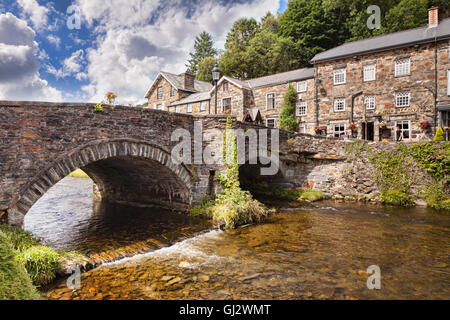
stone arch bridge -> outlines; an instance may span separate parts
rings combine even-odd
[[[167,201],[171,203],[190,204],[197,202],[206,194],[215,192],[216,187],[212,181],[215,173],[224,169],[222,165],[196,165],[174,164],[171,159],[171,150],[179,142],[170,140],[173,130],[183,128],[194,135],[194,121],[201,121],[204,129],[225,129],[226,118],[222,116],[205,116],[195,117],[190,115],[169,113],[164,111],[121,106],[112,107],[104,106],[102,112],[94,112],[94,104],[69,103],[23,102],[0,101],[0,218],[14,225],[22,225],[25,214],[48,189],[77,168],[82,168],[95,182],[95,195],[104,200],[145,203],[155,201]],[[317,158],[323,157],[332,161],[337,160],[336,155],[330,154],[330,145],[335,145],[338,140],[328,139],[306,135],[293,135],[286,132],[280,132],[280,147],[288,145],[287,140],[295,138],[301,140],[303,144],[300,152],[281,153],[280,173],[276,175],[279,183],[287,183],[297,185],[292,165],[301,164],[304,157]],[[261,128],[250,124],[238,123],[239,126]]]

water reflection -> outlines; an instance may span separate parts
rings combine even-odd
[[[83,222],[73,223],[71,218],[83,216],[79,209],[86,200],[74,194],[73,198],[64,196],[65,206],[59,208],[57,202],[48,201],[48,206],[53,208],[50,219],[42,212],[29,221],[28,227],[46,238],[51,244],[83,249],[88,252],[103,247],[113,251],[141,242],[148,246],[147,239],[158,239],[164,243],[174,242],[186,235],[185,239],[171,246],[104,265],[82,275],[81,289],[74,292],[66,288],[64,279],[58,282],[46,293],[49,299],[446,299],[450,298],[449,238],[450,220],[448,215],[420,209],[389,209],[377,206],[339,204],[328,202],[308,206],[290,207],[271,217],[263,224],[227,231],[214,230],[192,237],[188,234],[209,228],[179,214],[177,219],[166,219],[173,213],[115,206],[91,212]],[[371,265],[378,265],[381,269],[381,290],[368,290],[366,268]],[[74,234],[67,231],[58,219],[64,219],[74,230]],[[69,208],[73,203],[77,204],[77,208]],[[60,226],[57,234],[54,226]],[[160,230],[165,237],[157,235]]]

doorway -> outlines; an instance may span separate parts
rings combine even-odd
[[[363,140],[374,141],[374,122],[363,122],[362,125],[362,138]],[[366,132],[367,130],[367,134]]]

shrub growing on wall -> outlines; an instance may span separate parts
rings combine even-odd
[[[282,129],[292,131],[298,131],[299,126],[295,118],[295,113],[297,98],[297,94],[293,86],[289,85],[288,89],[284,97],[282,108],[280,113],[279,124],[279,128]]]

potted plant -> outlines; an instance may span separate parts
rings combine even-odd
[[[386,124],[383,120],[379,125],[381,129],[385,129],[387,125]]]
[[[117,97],[113,92],[109,92],[105,95],[106,99],[110,105],[114,104],[114,102]]]

